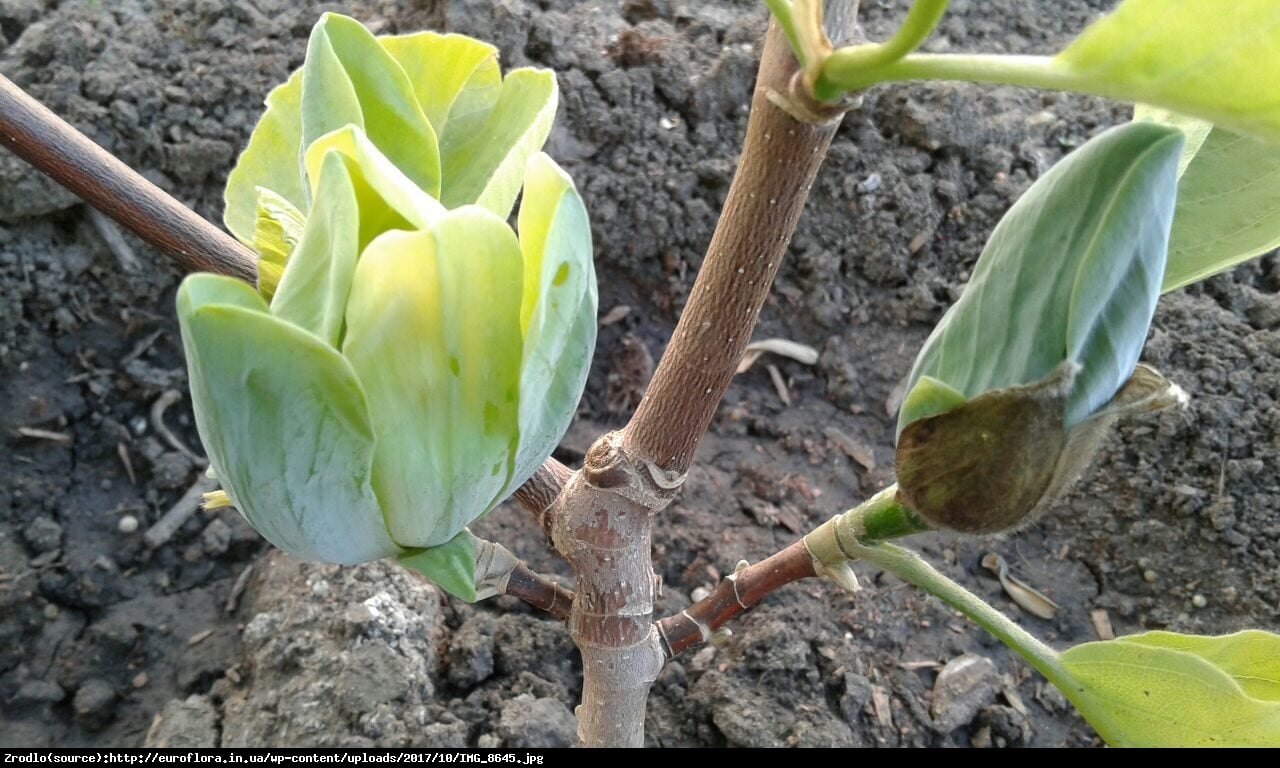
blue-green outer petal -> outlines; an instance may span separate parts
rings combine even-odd
[[[399,549],[390,539],[370,483],[374,438],[363,390],[351,366],[333,349],[313,335],[269,315],[261,298],[251,287],[229,278],[201,274],[188,277],[178,291],[177,310],[187,359],[196,424],[211,464],[225,490],[249,523],[274,545],[298,557],[349,565],[398,554]]]

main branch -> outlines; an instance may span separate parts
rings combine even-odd
[[[838,126],[843,110],[809,101],[797,85],[799,68],[782,31],[775,22],[766,39],[741,157],[724,208],[682,316],[638,409],[625,430],[624,447],[628,453],[679,477],[686,473],[750,338],[808,197],[814,179]],[[833,39],[845,39],[853,34],[852,3],[828,3],[827,28]]]
[[[576,595],[568,627],[583,657],[584,693],[578,712],[579,742],[587,746],[642,746],[647,694],[668,653],[653,617],[656,581],[651,562],[650,544],[653,516],[669,504],[683,482],[697,446],[729,384],[766,299],[818,169],[837,128],[842,111],[813,102],[797,87],[799,68],[782,31],[775,23],[767,35],[739,166],[689,302],[637,412],[623,432],[604,435],[589,450],[583,469],[572,477],[551,511],[552,541],[577,572]],[[854,1],[832,0],[826,17],[841,30],[853,30]]]

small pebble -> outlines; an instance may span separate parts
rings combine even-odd
[[[1150,569],[1148,569],[1143,572],[1143,580],[1149,583],[1154,583],[1157,579],[1157,575],[1155,571]]]
[[[128,534],[136,532],[139,527],[139,521],[134,515],[123,515],[118,522],[118,529],[121,533]]]
[[[1207,606],[1207,600],[1205,596],[1201,594],[1194,594],[1191,601],[1194,607],[1199,608],[1203,608]]]
[[[149,676],[145,671],[139,673],[133,677],[131,683],[133,688],[138,689],[145,688],[149,683]]]
[[[47,620],[55,620],[59,614],[59,610],[56,604],[48,603],[44,606],[43,615]]]

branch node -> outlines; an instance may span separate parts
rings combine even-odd
[[[687,477],[686,473],[662,469],[652,462],[638,459],[630,455],[624,446],[624,433],[615,431],[601,436],[592,445],[584,458],[583,475],[588,484],[597,489],[615,494],[655,513],[667,506]]]

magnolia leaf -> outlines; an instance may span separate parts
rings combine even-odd
[[[1280,68],[1280,3],[1270,0],[1124,0],[1116,10],[1093,24],[1051,61],[1051,72],[1065,80],[1066,87],[1129,101],[1144,102],[1198,117],[1237,133],[1280,143],[1280,136]]]
[[[227,277],[199,273],[186,278],[178,290],[177,310],[189,372],[196,424],[211,465],[226,492],[251,525],[276,546],[299,557],[350,565],[393,555],[399,551],[388,536],[370,482],[374,440],[365,395],[351,366],[332,348],[309,333],[271,316],[260,296],[248,285]]]
[[[447,127],[454,119],[478,112],[485,117],[497,99],[501,84],[497,49],[490,45],[462,35],[428,32],[379,38],[381,44],[403,69],[414,88],[418,103],[440,139],[441,147],[447,146],[449,139]],[[465,103],[478,98],[479,103],[469,105]]]
[[[1280,635],[1258,630],[1246,630],[1229,635],[1223,636],[1201,636],[1155,631],[1122,638],[1129,642],[1190,652],[1202,658],[1231,676],[1249,696],[1267,701],[1280,702]]]
[[[1280,247],[1280,148],[1195,119],[1139,105],[1133,118],[1177,126],[1188,136],[1188,147],[1195,145],[1195,154],[1189,157],[1186,150],[1179,170],[1180,179],[1163,288],[1167,292],[1198,281]]]
[[[338,346],[343,325],[347,298],[358,255],[359,213],[354,189],[343,157],[335,152],[327,154],[321,171],[316,196],[301,239],[286,266],[270,306],[273,315],[312,333],[333,347]]]
[[[412,182],[432,197],[440,194],[440,159],[436,134],[418,103],[414,88],[402,67],[370,32],[352,18],[327,12],[313,30],[304,67],[302,107],[303,147],[309,148],[316,139],[351,124],[362,128],[372,143]]]
[[[441,201],[450,208],[472,203],[486,208],[503,218],[508,216],[521,186],[529,158],[541,148],[549,134],[556,113],[558,94],[554,73],[548,70],[518,69],[509,73],[503,82],[498,98],[484,121],[467,134],[446,130],[446,140],[442,145],[442,171],[444,180]]]
[[[305,216],[287,200],[270,190],[259,187],[257,215],[251,247],[259,255],[257,283],[258,290],[265,300],[270,301],[274,294],[291,253],[301,239],[305,224]]]
[[[927,375],[970,399],[985,392],[1039,383],[1066,362],[1077,368],[1065,404],[1064,428],[1074,427],[1109,401],[1132,374],[1145,339],[1159,293],[1176,190],[1176,169],[1183,139],[1176,129],[1148,123],[1133,123],[1103,132],[1053,167],[1016,202],[994,230],[960,299],[947,313],[926,342],[909,377],[908,393]],[[899,413],[898,434],[919,415],[912,406]]]
[[[528,163],[518,224],[523,261],[523,292],[519,317],[524,340],[520,390],[520,443],[511,490],[526,481],[554,449],[571,423],[586,382],[596,338],[597,290],[587,212],[569,176],[545,154],[537,153]]]
[[[442,545],[499,501],[512,476],[519,439],[518,416],[522,344],[519,321],[522,269],[519,243],[506,223],[481,208],[467,207],[447,213],[431,231],[386,233],[373,241],[360,257],[348,303],[344,354],[352,363],[368,393],[377,442],[373,483],[394,539],[406,548]]]
[[[1165,109],[1142,103],[1134,105],[1133,121],[1138,121],[1159,123],[1179,128],[1184,133],[1184,145],[1177,172],[1180,179],[1208,137],[1213,128],[1213,124],[1197,118],[1184,115]]]
[[[297,210],[305,210],[309,199],[301,163],[302,127],[301,123],[302,73],[299,69],[284,83],[271,91],[266,100],[267,110],[253,130],[248,144],[229,175],[224,195],[225,199],[224,222],[230,232],[247,245],[255,246],[255,233],[258,220],[260,189],[267,189]]]
[[[476,555],[475,548],[476,538],[468,530],[464,530],[442,545],[406,552],[397,558],[399,564],[420,574],[454,597],[469,602],[475,602],[478,598],[476,587]]]
[[[1277,666],[1280,636],[1255,631],[1222,637],[1182,636],[1160,632],[1074,646],[1059,656],[1060,673],[1050,678],[1111,746],[1170,747],[1245,746],[1280,747],[1280,698],[1276,694],[1280,679]]]

